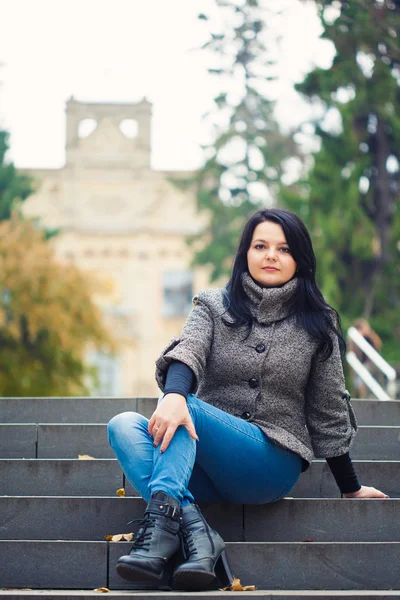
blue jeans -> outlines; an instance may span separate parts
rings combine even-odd
[[[179,426],[167,450],[161,455],[159,447],[153,447],[153,437],[148,434],[148,419],[134,412],[124,412],[112,418],[108,425],[108,439],[127,478],[146,502],[155,491],[163,491],[176,499],[183,505],[193,502],[226,500],[233,503],[246,504],[261,504],[278,500],[291,490],[301,473],[302,461],[299,455],[278,445],[267,437],[258,426],[220,410],[190,394],[186,401],[200,441],[192,439],[184,426]]]

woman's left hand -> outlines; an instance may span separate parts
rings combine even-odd
[[[390,497],[377,489],[373,487],[361,486],[361,489],[356,492],[350,493],[343,493],[343,498],[388,498]]]

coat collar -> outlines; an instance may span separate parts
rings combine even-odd
[[[246,272],[242,274],[242,285],[245,292],[250,301],[249,306],[252,313],[259,323],[267,324],[284,319],[292,313],[293,309],[290,301],[296,292],[298,281],[297,277],[292,279],[281,287],[263,287],[256,283],[249,273]]]

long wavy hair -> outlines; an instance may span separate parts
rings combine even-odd
[[[292,255],[297,265],[296,276],[298,280],[297,288],[290,305],[291,312],[295,315],[297,324],[302,327],[315,339],[319,342],[320,360],[325,361],[331,356],[333,349],[332,332],[337,335],[342,359],[346,350],[346,343],[342,334],[340,317],[336,310],[326,302],[316,282],[316,259],[309,233],[304,223],[294,212],[278,208],[258,210],[249,220],[243,230],[238,249],[233,265],[231,277],[224,290],[224,305],[234,321],[221,318],[226,326],[237,328],[243,326],[248,326],[248,335],[252,329],[254,319],[246,301],[247,297],[242,285],[242,274],[248,271],[247,253],[250,247],[255,228],[262,222],[269,221],[279,224],[282,228]]]

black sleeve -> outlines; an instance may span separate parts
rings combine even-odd
[[[194,375],[192,369],[185,364],[179,361],[173,361],[168,368],[165,386],[164,389],[164,394],[171,393],[175,393],[183,395],[186,399],[189,393],[193,383]]]
[[[340,456],[328,458],[325,458],[331,471],[342,494],[345,493],[352,493],[357,491],[361,488],[350,457],[348,452]]]

